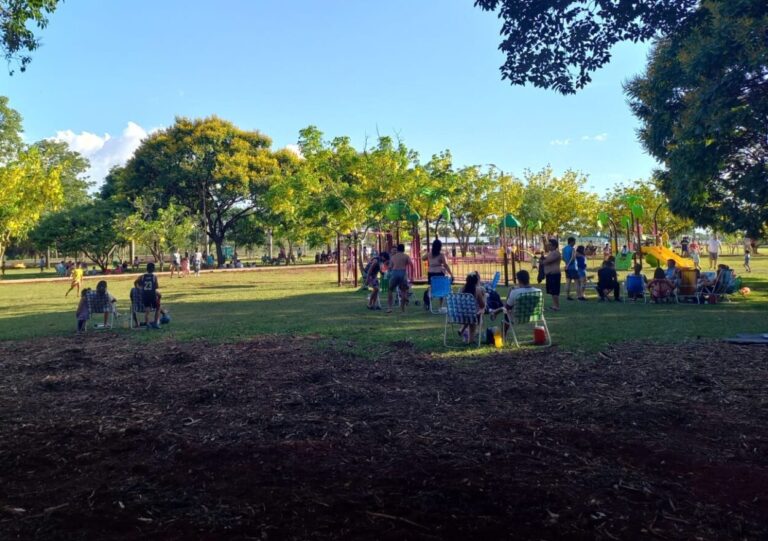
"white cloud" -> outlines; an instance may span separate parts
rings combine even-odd
[[[90,179],[95,182],[97,189],[102,184],[105,177],[111,168],[117,165],[123,165],[134,153],[142,141],[148,134],[158,130],[160,128],[154,128],[148,131],[130,120],[121,135],[114,137],[107,133],[102,136],[85,131],[77,134],[70,130],[58,131],[52,140],[67,142],[71,149],[80,153],[90,161],[91,167],[89,173]]]
[[[554,139],[556,140],[551,140],[549,144],[553,146],[566,146],[570,145],[571,141],[570,139]]]
[[[608,133],[603,133],[593,136],[585,135],[581,137],[582,142],[583,141],[591,141],[602,142],[606,141],[608,137]]]
[[[293,153],[300,158],[303,158],[303,155],[301,151],[299,146],[295,144],[290,144],[286,145],[285,149]]]

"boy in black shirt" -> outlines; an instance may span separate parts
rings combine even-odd
[[[603,266],[598,271],[598,283],[597,287],[600,301],[604,302],[608,294],[613,291],[615,301],[621,301],[620,292],[620,286],[614,266],[614,262],[609,260],[605,262]]]

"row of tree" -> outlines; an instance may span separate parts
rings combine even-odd
[[[586,188],[587,176],[570,170],[559,176],[549,168],[525,172],[521,180],[490,166],[456,167],[448,150],[422,164],[416,152],[386,135],[358,150],[346,136],[327,140],[318,128],[311,126],[299,132],[298,151],[271,149],[271,140],[260,132],[243,130],[217,117],[192,120],[179,117],[171,127],[151,134],[124,166],[112,169],[97,196],[89,198],[84,174],[89,163],[61,143],[44,141],[25,148],[20,139],[21,119],[4,101],[2,189],[0,256],[12,237],[18,242],[29,233],[29,244],[41,252],[51,247],[62,253],[82,253],[102,268],[109,266],[115,248],[132,241],[145,247],[160,261],[174,247],[213,244],[219,265],[224,263],[223,244],[252,245],[263,243],[268,234],[286,245],[290,254],[299,242],[317,246],[329,243],[338,233],[364,235],[371,231],[402,230],[405,237],[418,228],[428,241],[440,227],[457,237],[462,254],[478,234],[497,235],[502,217],[512,213],[530,234],[595,234],[598,214],[605,211],[617,224],[628,211],[627,196],[634,196],[649,210],[660,209],[656,217],[660,226],[674,236],[693,225],[670,214],[660,193],[647,181],[617,187],[601,198]],[[645,213],[643,225],[650,231],[652,212]]]

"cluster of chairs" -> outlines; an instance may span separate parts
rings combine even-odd
[[[732,270],[726,269],[718,272],[710,285],[699,285],[697,271],[692,269],[684,269],[680,271],[679,283],[666,300],[681,303],[692,302],[698,304],[715,303],[721,300],[731,302],[730,296],[741,288],[741,278],[734,278]],[[648,303],[651,299],[650,293],[642,277],[629,274],[624,283],[624,289],[625,299],[642,292],[644,303]]]
[[[480,312],[475,295],[468,293],[453,293],[450,278],[446,277],[433,277],[431,282],[430,309],[433,314],[440,314],[439,303],[434,301],[445,299],[444,347],[455,347],[448,344],[448,336],[458,334],[453,332],[457,326],[475,326],[476,330],[478,348],[482,343],[482,339],[486,336],[484,323],[486,314]],[[512,339],[516,347],[526,344],[533,344],[533,340],[524,342],[518,339],[517,332],[523,325],[530,324],[534,327],[543,327],[546,334],[546,346],[551,345],[551,338],[544,314],[544,301],[541,289],[517,297],[512,312],[504,311],[504,319],[509,322],[509,333],[505,332],[505,326],[502,321],[503,342],[507,342],[508,334],[512,335]],[[501,278],[498,271],[490,283],[485,285],[486,291],[495,291]]]
[[[95,291],[88,291],[86,294],[86,301],[88,305],[89,317],[97,314],[106,316],[105,321],[103,325],[99,324],[95,328],[99,330],[111,329],[114,325],[115,318],[120,316],[112,302],[109,295],[102,295]],[[133,329],[137,329],[143,326],[141,318],[146,314],[147,310],[143,303],[140,289],[135,287],[131,289],[130,296],[131,306],[129,324],[129,328]],[[168,315],[163,310],[163,316],[160,322],[165,322],[169,321]]]

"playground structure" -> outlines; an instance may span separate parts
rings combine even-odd
[[[618,254],[620,231],[626,240],[626,245],[629,250],[626,254],[616,255],[616,270],[631,270],[633,264],[639,263],[644,260],[651,266],[659,267],[669,260],[673,260],[678,268],[682,270],[694,268],[693,261],[675,254],[672,250],[662,244],[658,226],[657,217],[660,206],[654,211],[653,230],[653,244],[644,244],[643,239],[643,230],[640,220],[646,213],[637,196],[628,196],[623,199],[630,211],[628,215],[621,216],[619,225],[605,212],[601,212],[598,216],[597,223],[600,228],[607,226],[610,233],[611,250],[613,254]]]

